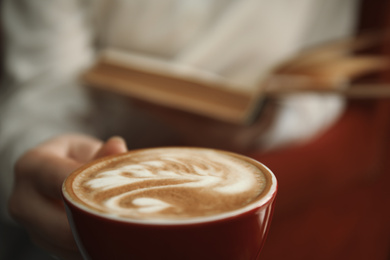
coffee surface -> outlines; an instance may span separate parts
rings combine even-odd
[[[266,179],[261,169],[249,161],[229,153],[214,150],[197,148],[156,148],[135,151],[106,160],[100,161],[85,169],[78,172],[67,184],[67,189],[71,188],[73,195],[73,199],[93,210],[106,214],[127,218],[138,219],[185,219],[215,215],[239,209],[259,199],[266,186]]]

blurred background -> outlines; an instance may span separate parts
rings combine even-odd
[[[328,227],[342,226],[325,239],[333,240],[329,249],[338,251],[338,246],[347,241],[345,247],[335,259],[353,259],[390,260],[390,229],[389,225],[390,213],[390,147],[390,99],[378,96],[374,98],[362,98],[348,100],[348,109],[333,129],[311,143],[299,148],[295,151],[287,150],[276,151],[269,154],[254,154],[252,155],[262,161],[275,172],[287,177],[281,177],[279,197],[277,202],[282,206],[276,208],[275,215],[269,238],[265,246],[263,255],[264,259],[306,259],[305,250],[307,239],[302,237],[317,232],[326,232]],[[355,172],[361,172],[365,183],[370,182],[370,186],[360,184],[335,195],[322,194],[321,205],[314,205],[304,211],[300,208],[292,209],[286,205],[295,203],[289,195],[290,190],[295,192],[291,175],[298,174],[308,168],[300,165],[299,161],[314,157],[310,170],[322,167],[330,171],[335,171],[330,175],[341,178],[328,186],[338,190],[343,184],[347,187]],[[390,0],[362,0],[359,15],[358,32],[375,31],[383,31],[386,41],[366,51],[372,53],[378,53],[390,58],[390,45],[387,38],[390,34]],[[47,259],[53,259],[50,255],[31,243],[27,234],[23,229],[15,226],[9,226],[0,222],[0,260]],[[386,70],[357,79],[357,83],[386,83],[390,88],[390,67]],[[4,65],[3,60],[4,54],[2,30],[0,25],[0,77],[2,80]],[[374,224],[362,227],[363,233],[355,232],[354,220],[358,224],[365,218]],[[317,245],[320,250],[326,250],[326,246],[319,246],[327,241],[311,241],[314,246],[308,251],[315,252]],[[362,210],[381,209],[368,212],[361,212],[359,203],[353,202],[356,198],[370,205]],[[368,249],[362,254],[358,255],[350,253],[357,245]],[[339,205],[334,209],[332,202],[342,196]],[[305,230],[300,237],[298,226],[302,226]],[[362,234],[367,235],[366,239],[354,240]],[[323,227],[316,230],[312,228],[323,223]],[[285,247],[285,253],[280,250],[281,242]],[[351,209],[348,213],[345,209],[349,204]],[[293,171],[290,175],[282,173]],[[361,214],[361,219],[355,216]],[[4,86],[0,83],[0,90]],[[321,157],[328,157],[328,161]],[[351,254],[355,258],[348,258]],[[343,241],[337,245],[338,240]],[[316,259],[324,259],[320,256]]]

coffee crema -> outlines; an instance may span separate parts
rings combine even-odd
[[[64,186],[73,201],[101,214],[124,218],[148,220],[176,220],[212,216],[240,209],[260,199],[269,187],[268,178],[255,162],[245,157],[221,151],[202,148],[153,148],[133,151],[123,154],[99,160],[80,169],[67,178]]]

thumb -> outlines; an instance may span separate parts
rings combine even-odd
[[[126,142],[122,137],[114,136],[107,140],[97,152],[94,157],[94,159],[116,154],[123,153],[127,151],[127,147]]]

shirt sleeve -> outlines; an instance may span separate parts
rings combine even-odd
[[[5,204],[12,187],[12,179],[13,166],[18,157],[28,149],[51,137],[61,133],[73,131],[89,133],[94,133],[95,129],[91,127],[92,114],[90,113],[92,105],[89,101],[87,93],[81,88],[77,79],[80,72],[92,62],[94,54],[92,46],[93,33],[87,16],[85,1],[70,0],[64,1],[59,0],[47,1],[13,0],[5,0],[2,11],[2,22],[4,26],[5,51],[5,78],[2,83],[2,92],[0,96],[0,214],[6,216]]]

